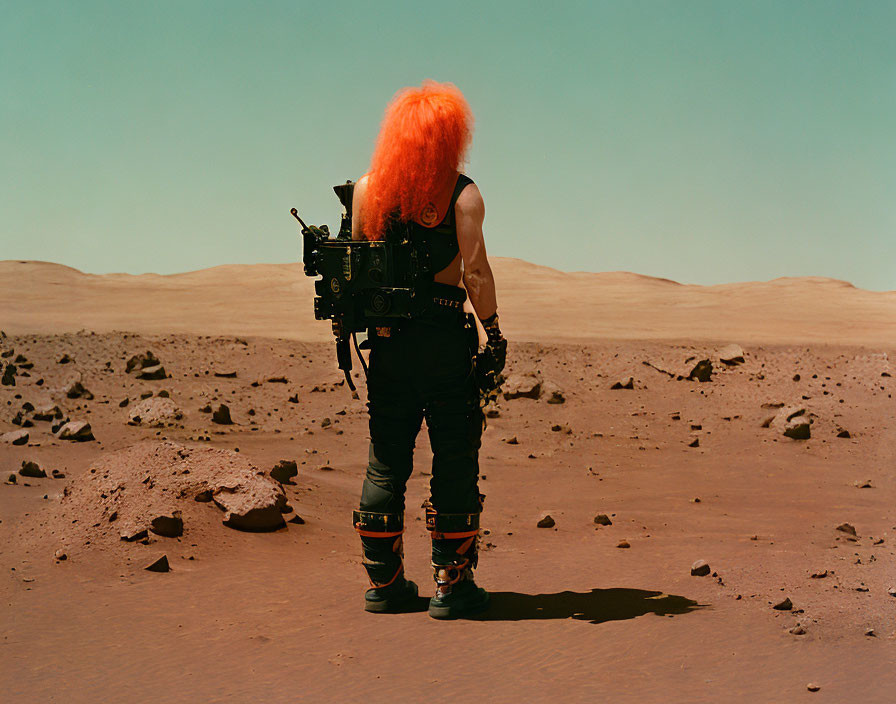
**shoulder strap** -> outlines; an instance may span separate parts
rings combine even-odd
[[[473,183],[473,180],[464,174],[460,174],[458,177],[455,188],[453,192],[449,207],[449,212],[452,212],[458,198],[465,187]]]

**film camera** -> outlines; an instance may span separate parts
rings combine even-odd
[[[344,372],[349,388],[356,390],[350,378],[351,362],[350,336],[358,349],[356,334],[376,325],[402,318],[411,318],[424,312],[432,305],[431,283],[432,277],[428,250],[424,243],[412,237],[411,227],[391,227],[382,241],[352,240],[351,212],[354,182],[334,186],[334,191],[345,209],[338,234],[332,238],[327,226],[309,226],[303,222],[295,208],[290,211],[302,227],[304,273],[311,277],[320,277],[315,282],[314,312],[317,320],[331,319],[336,341],[338,366]]]

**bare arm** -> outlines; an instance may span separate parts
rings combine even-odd
[[[368,177],[366,174],[356,182],[353,190],[352,207],[352,240],[360,240],[364,239],[362,236],[364,223],[362,213],[363,203],[366,196],[366,190],[368,182]]]
[[[455,206],[457,238],[464,265],[463,282],[478,318],[483,319],[491,317],[497,310],[495,283],[486,252],[483,231],[485,208],[482,195],[474,183],[464,189],[458,199]]]

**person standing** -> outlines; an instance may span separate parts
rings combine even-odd
[[[425,81],[421,86],[400,90],[387,107],[369,170],[355,185],[352,208],[353,239],[381,240],[394,227],[407,228],[428,247],[433,278],[433,300],[426,314],[397,324],[369,329],[368,405],[370,438],[367,470],[353,523],[361,538],[364,565],[371,584],[365,595],[365,610],[377,612],[399,611],[417,598],[418,586],[404,576],[403,544],[406,483],[412,471],[415,440],[425,418],[433,454],[430,499],[425,503],[426,523],[432,539],[432,565],[436,589],[428,608],[434,618],[450,618],[479,612],[488,607],[489,593],[474,582],[473,572],[478,562],[479,521],[483,498],[478,489],[478,457],[484,421],[480,398],[483,375],[493,381],[504,367],[507,346],[498,326],[496,290],[483,239],[484,201],[475,183],[460,171],[472,136],[472,113],[462,94],[453,84]],[[486,331],[488,343],[480,351],[475,320],[462,309],[467,298]]]

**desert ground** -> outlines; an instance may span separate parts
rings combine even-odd
[[[406,570],[421,587],[420,605],[405,614],[373,614],[362,611],[366,581],[351,520],[368,458],[364,376],[355,360],[359,398],[353,398],[336,366],[328,323],[313,320],[310,283],[297,264],[225,266],[177,275],[92,275],[48,262],[0,261],[0,692],[13,702],[306,702],[529,701],[698,702],[891,702],[896,700],[896,384],[896,291],[873,293],[833,279],[799,277],[711,286],[688,285],[625,272],[565,273],[510,258],[494,260],[502,325],[509,341],[506,391],[489,415],[480,456],[481,490],[486,495],[478,582],[493,593],[490,611],[469,619],[436,622],[424,612],[433,584],[421,504],[428,496],[429,444],[422,430],[407,500]]]

